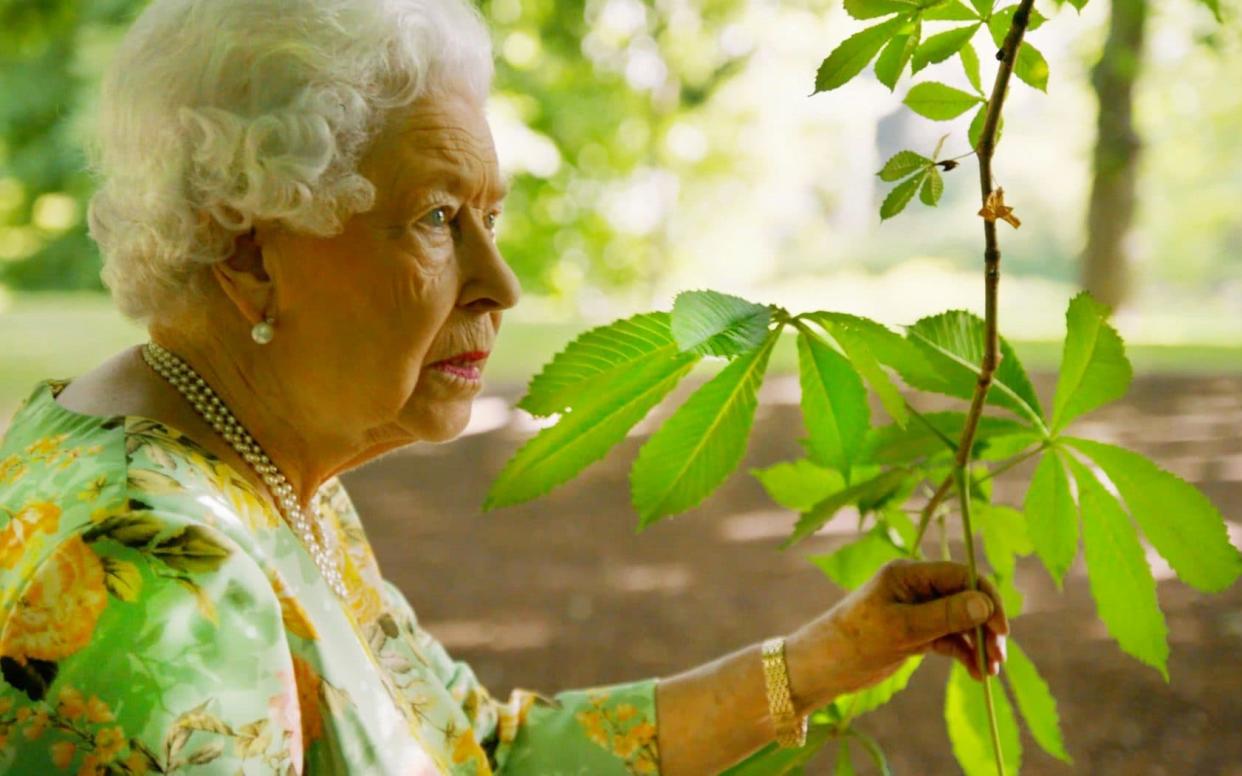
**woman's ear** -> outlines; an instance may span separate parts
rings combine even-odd
[[[265,319],[274,291],[274,285],[265,264],[263,249],[256,236],[256,232],[253,227],[249,232],[238,235],[235,239],[233,253],[225,260],[216,262],[211,266],[213,276],[226,296],[230,299],[248,323],[255,324]]]

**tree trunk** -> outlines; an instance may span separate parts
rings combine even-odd
[[[1092,71],[1092,81],[1099,107],[1094,163],[1094,174],[1087,221],[1087,242],[1082,261],[1083,286],[1099,300],[1115,308],[1123,302],[1129,289],[1125,240],[1130,228],[1135,207],[1136,177],[1141,144],[1133,125],[1133,89],[1141,71],[1148,0],[1113,0],[1109,32],[1101,58]]]

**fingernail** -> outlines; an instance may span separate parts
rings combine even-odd
[[[997,640],[1000,654],[1001,656],[1001,660],[1007,660],[1007,636],[1003,635],[999,635]]]
[[[1000,665],[999,661],[992,661],[990,669],[990,673],[994,676],[999,676],[1000,670]]]
[[[991,615],[991,608],[990,603],[986,597],[980,594],[969,596],[967,603],[967,607],[968,613],[973,620],[978,621],[984,621]]]

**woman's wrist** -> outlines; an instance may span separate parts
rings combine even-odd
[[[816,623],[809,623],[786,637],[785,652],[789,675],[791,695],[796,715],[806,715],[821,707],[846,690],[838,671],[845,663],[845,655],[832,645],[837,641],[826,637],[821,632],[823,624],[813,629],[809,626]]]

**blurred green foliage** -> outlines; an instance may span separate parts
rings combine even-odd
[[[861,91],[851,98],[863,119],[813,124],[804,119],[823,97],[773,109],[753,87],[754,73],[800,80],[832,46],[829,37],[811,59],[772,66],[792,28],[825,18],[847,24],[838,0],[790,0],[764,5],[750,0],[479,0],[495,40],[497,72],[492,108],[498,138],[517,130],[520,142],[502,149],[502,164],[513,169],[512,191],[500,229],[501,246],[529,293],[582,301],[594,287],[614,296],[627,289],[644,302],[672,278],[686,286],[687,266],[700,272],[765,261],[757,277],[777,279],[854,268],[880,274],[914,256],[933,256],[964,268],[976,260],[972,234],[937,213],[912,217],[903,229],[873,229],[853,207],[860,199],[883,198],[851,171],[848,158],[866,154],[855,134],[888,93]],[[0,0],[0,284],[16,289],[99,289],[99,254],[85,230],[86,203],[93,187],[83,155],[100,77],[118,41],[147,0]],[[1234,22],[1213,25],[1195,0],[1167,0],[1155,6],[1157,35],[1136,96],[1139,133],[1146,144],[1133,240],[1136,280],[1142,298],[1166,303],[1171,288],[1189,300],[1238,292],[1242,265],[1236,209],[1242,159],[1242,92],[1215,87],[1242,78],[1242,29]],[[1075,53],[1056,57],[1049,105],[1062,107],[1061,129],[1070,139],[1035,146],[1044,129],[1026,135],[1030,159],[1009,156],[1006,168],[1026,226],[1005,257],[1009,273],[1072,283],[1077,274],[1086,156],[1059,157],[1066,180],[1036,187],[1055,148],[1090,148],[1092,120],[1075,106],[1088,97],[1085,69],[1098,55],[1098,35],[1085,25]],[[804,167],[815,175],[787,181],[772,176],[788,146],[811,149]],[[875,139],[877,153],[891,153],[892,142],[909,143],[913,125],[889,119]],[[723,227],[744,218],[762,221],[740,239],[712,240],[716,207]],[[625,197],[659,201],[637,224],[618,214]],[[976,196],[969,185],[946,178],[945,200],[950,208]],[[775,111],[802,119],[771,122],[781,140],[758,131]],[[1242,12],[1240,0],[1224,0],[1222,16],[1235,21]],[[685,153],[687,127],[699,148]]]
[[[71,0],[0,0],[0,262],[0,279],[13,286],[29,288],[100,288],[98,252],[87,237],[84,224],[85,203],[92,188],[82,149],[83,119],[89,109],[104,53],[134,15],[138,4],[132,0],[93,0],[87,4]]]
[[[502,247],[529,292],[567,293],[583,282],[606,288],[653,281],[661,269],[661,242],[658,235],[621,231],[602,214],[601,202],[614,184],[654,168],[692,173],[724,167],[724,159],[709,154],[689,164],[667,154],[664,140],[675,119],[702,107],[717,87],[741,66],[747,53],[722,46],[721,32],[745,5],[745,0],[708,0],[693,4],[629,1],[483,0],[481,8],[492,29],[497,55],[496,96],[543,146],[545,162],[515,175],[501,233]],[[113,49],[147,0],[0,0],[0,282],[19,289],[99,289],[100,256],[86,232],[85,213],[92,186],[83,150],[101,74]]]
[[[612,184],[653,169],[700,175],[728,161],[710,155],[688,164],[665,151],[665,137],[678,118],[703,107],[716,88],[743,64],[746,54],[725,50],[720,34],[745,6],[745,0],[707,0],[697,3],[524,0],[484,0],[481,8],[491,25],[497,50],[497,97],[513,106],[523,124],[552,143],[560,160],[555,170],[517,175],[507,205],[501,237],[504,253],[531,292],[570,292],[581,281],[604,287],[649,283],[659,275],[662,257],[659,235],[619,231],[604,215],[602,203]]]

